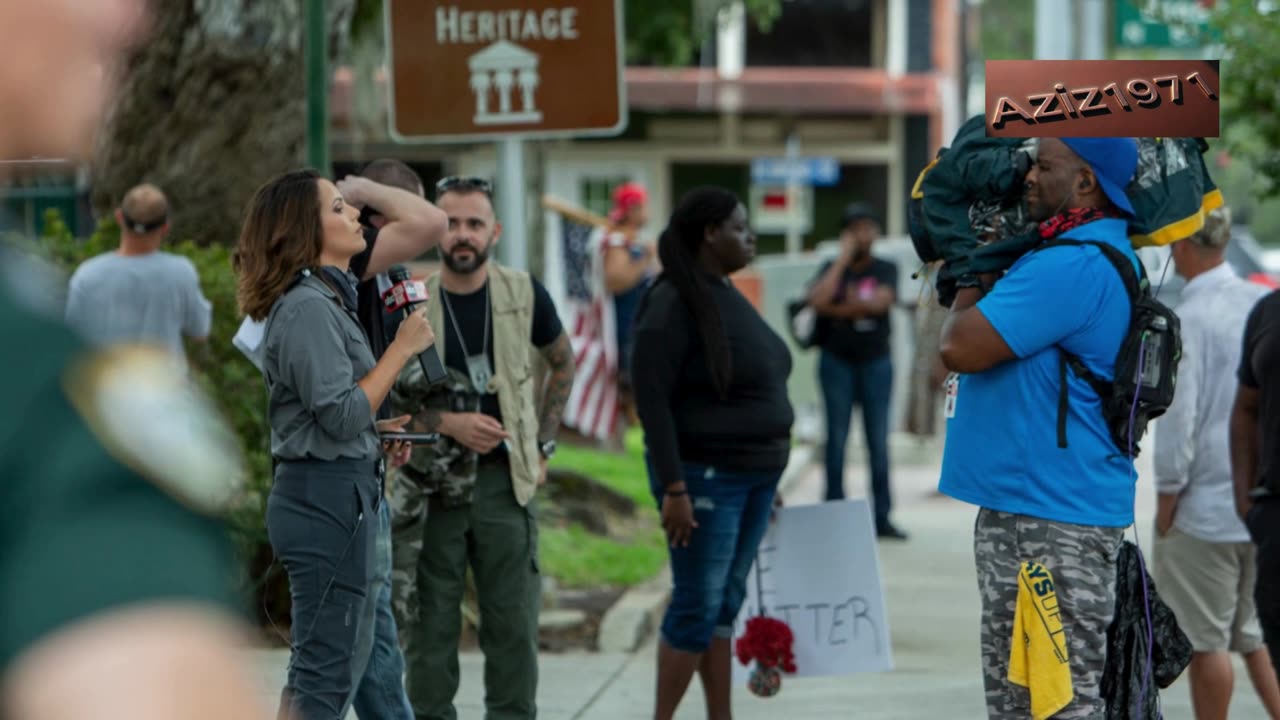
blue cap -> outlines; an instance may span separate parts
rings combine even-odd
[[[1059,138],[1062,142],[1090,166],[1102,190],[1115,206],[1129,215],[1136,215],[1133,207],[1125,192],[1125,188],[1131,181],[1138,165],[1138,149],[1136,141],[1131,138],[1090,137],[1086,138]]]

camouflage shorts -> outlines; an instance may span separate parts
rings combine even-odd
[[[974,550],[982,609],[981,648],[988,716],[992,720],[1024,720],[1031,717],[1029,689],[1009,682],[1008,676],[1020,564],[1028,560],[1042,564],[1052,573],[1066,639],[1074,698],[1067,707],[1052,716],[1056,720],[1073,720],[1105,717],[1105,702],[1101,695],[1101,684],[1106,655],[1107,631],[1114,614],[1116,598],[1116,562],[1125,529],[1075,525],[983,509],[979,511],[975,526]]]

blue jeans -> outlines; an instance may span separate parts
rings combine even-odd
[[[414,716],[403,683],[405,664],[391,607],[391,572],[392,564],[390,524],[388,503],[383,502],[378,514],[378,530],[375,547],[375,562],[372,595],[375,599],[375,621],[371,629],[373,639],[363,638],[358,644],[371,643],[371,648],[366,665],[355,689],[352,704],[360,720],[413,720]]]
[[[688,546],[669,548],[674,588],[661,627],[662,638],[674,649],[691,653],[701,653],[708,648],[713,637],[731,638],[735,621],[746,595],[746,579],[768,525],[781,472],[743,473],[718,470],[709,465],[685,462],[683,466],[684,477],[698,526],[692,533]],[[649,473],[651,490],[661,507],[663,489],[650,464]]]
[[[819,359],[819,378],[825,408],[826,428],[825,459],[827,501],[844,499],[844,474],[847,442],[854,404],[861,406],[871,474],[871,492],[877,528],[888,523],[891,504],[889,477],[888,428],[893,376],[892,361],[890,355],[855,365],[823,350]]]

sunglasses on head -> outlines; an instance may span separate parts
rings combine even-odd
[[[437,196],[447,192],[481,192],[491,196],[493,191],[491,182],[483,178],[471,176],[448,176],[437,182],[435,188]]]

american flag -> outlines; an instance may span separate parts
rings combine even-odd
[[[618,354],[613,303],[604,286],[603,266],[605,228],[581,223],[560,214],[562,232],[566,305],[565,312],[576,363],[575,381],[564,414],[564,424],[585,436],[606,440],[615,432],[618,416]]]

